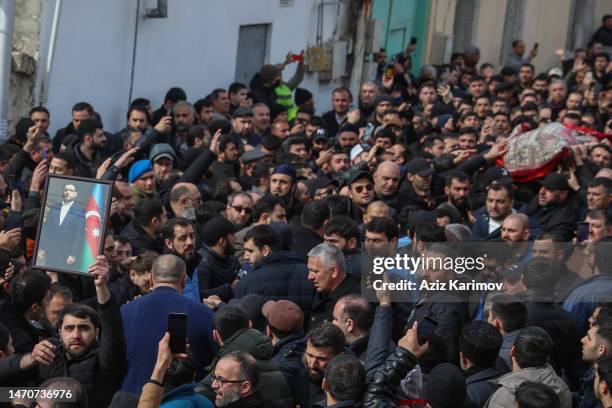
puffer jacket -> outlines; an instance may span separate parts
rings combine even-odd
[[[561,403],[560,408],[572,408],[572,396],[567,385],[555,372],[552,366],[547,364],[541,367],[531,367],[507,374],[492,382],[493,385],[499,387],[491,397],[485,406],[489,408],[505,408],[514,406],[515,398],[515,393],[520,384],[526,381],[531,381],[544,384],[550,386],[559,397]]]
[[[267,300],[273,300],[288,299],[299,305],[304,313],[308,316],[315,292],[312,282],[308,280],[308,270],[306,265],[296,256],[291,252],[279,251],[266,256],[256,263],[252,272],[238,282],[234,290],[234,297],[239,298],[251,294],[261,295]]]
[[[256,390],[261,394],[266,402],[270,403],[274,402],[277,407],[282,408],[293,408],[293,398],[290,389],[285,380],[283,375],[272,359],[274,354],[274,350],[271,339],[254,329],[241,329],[225,341],[223,345],[219,350],[214,360],[206,370],[208,374],[196,387],[196,392],[203,395],[212,401],[215,397],[215,393],[212,389],[212,377],[216,364],[220,358],[229,353],[235,351],[245,351],[251,354],[257,361],[257,365],[260,372],[260,382]]]
[[[406,377],[407,373],[415,367],[416,363],[416,359],[414,355],[401,347],[397,347],[394,353],[388,357],[385,363],[372,371],[368,372],[366,388],[363,399],[363,404],[364,408],[396,408],[396,391],[402,379]]]

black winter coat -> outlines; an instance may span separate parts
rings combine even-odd
[[[306,346],[303,334],[294,334],[279,340],[274,346],[274,355],[272,360],[277,366],[283,375],[291,391],[294,401],[297,401],[298,394],[298,390],[302,385],[299,380],[300,374],[304,369],[304,365],[302,359]]]
[[[66,359],[66,352],[58,339],[52,340],[57,348],[55,360],[49,365],[39,365],[39,375],[43,381],[55,377],[72,377],[81,383],[88,394],[89,406],[93,408],[108,406],[114,393],[120,388],[121,382],[126,372],[127,366],[125,347],[125,340],[119,305],[112,294],[110,299],[105,305],[97,304],[101,325],[100,338],[86,354],[76,359]]]
[[[6,300],[0,307],[0,322],[10,331],[15,351],[18,354],[31,352],[36,344],[44,337],[44,331],[36,328],[20,313],[12,306],[10,300]]]
[[[546,331],[551,337],[553,341],[553,347],[550,364],[552,365],[556,372],[560,374],[562,369],[570,369],[576,360],[580,360],[580,351],[579,344],[574,340],[577,338],[575,322],[569,313],[560,306],[553,302],[553,297],[548,298],[551,301],[546,301],[546,295],[533,289],[529,289],[516,295],[526,303],[528,315],[527,325],[540,327]]]
[[[374,408],[396,408],[396,391],[401,381],[416,364],[416,358],[408,351],[398,346],[394,353],[380,366],[376,369],[368,373],[367,378],[366,390],[363,399],[363,406]]]
[[[531,218],[535,219],[544,233],[552,233],[558,236],[561,241],[569,241],[573,238],[577,225],[578,220],[576,215],[577,211],[569,200],[562,204],[544,207],[541,207],[538,202],[538,195],[530,203],[527,210],[527,215]]]
[[[198,273],[198,279],[200,299],[215,295],[219,296],[225,302],[229,301],[233,296],[231,284],[236,278],[240,265],[238,259],[233,255],[226,258],[221,257],[205,244],[202,249],[197,252],[202,258],[200,265],[197,267],[194,273]]]
[[[294,254],[290,252],[280,251],[271,254],[256,263],[252,272],[238,282],[234,290],[234,297],[239,298],[251,294],[261,295],[267,300],[273,300],[288,299],[300,306],[305,315],[309,314],[315,292],[312,282],[308,280],[308,270],[306,265]]]
[[[503,359],[498,358],[495,366],[482,369],[474,367],[471,368],[465,372],[466,380],[467,393],[475,408],[480,408],[484,406],[494,391],[494,389],[489,381],[496,379],[511,371]]]
[[[427,315],[438,322],[438,326],[433,332],[444,339],[449,355],[449,361],[454,362],[459,360],[458,344],[460,333],[464,323],[469,320],[469,316],[467,300],[459,297],[453,292],[439,291],[433,291],[429,292],[422,292],[415,306],[414,312],[407,324],[410,328],[416,321],[421,322]]]
[[[360,294],[361,292],[360,276],[354,276],[350,274],[347,274],[345,279],[335,290],[328,294],[324,294],[317,292],[313,300],[310,318],[308,325],[309,330],[323,323],[332,322],[333,318],[333,310],[337,301],[346,294]]]
[[[122,235],[126,237],[130,242],[134,255],[138,255],[146,250],[154,251],[160,254],[164,253],[164,246],[161,238],[153,238],[147,234],[143,228],[139,226],[132,220],[123,231]]]

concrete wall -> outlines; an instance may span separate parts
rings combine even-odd
[[[36,72],[36,60],[39,50],[39,40],[41,9],[41,0],[17,0],[15,7],[13,42],[12,68],[10,88],[9,125],[8,135],[13,135],[15,123],[22,117],[26,116],[32,106]]]
[[[481,54],[480,63],[490,62],[496,67],[500,62],[500,57],[504,28],[504,20],[507,4],[507,0],[481,0],[479,8],[477,12],[477,21],[475,29],[475,39],[474,43],[480,48]]]
[[[593,26],[597,28],[601,25],[601,20],[604,15],[608,14],[612,14],[612,2],[609,0],[595,0],[595,6]]]
[[[292,7],[279,7],[280,0],[181,0],[168,2],[168,19],[140,19],[133,89],[133,97],[148,97],[156,108],[160,106],[166,90],[173,86],[183,86],[191,102],[203,97],[215,88],[228,86],[234,79],[239,25],[272,23],[269,58],[271,62],[281,62],[290,50],[297,52],[316,41],[317,0],[297,0]],[[89,100],[102,115],[106,129],[113,131],[124,127],[128,103],[136,8],[136,1],[114,0],[63,0],[47,106],[52,112],[52,132],[70,121],[70,108],[76,101]],[[320,83],[316,74],[307,76],[301,85],[314,93],[320,113],[331,107],[331,91],[338,83]],[[336,23],[336,6],[326,6],[323,25],[325,41],[332,36]],[[45,0],[43,15],[43,37],[48,41],[55,0]],[[156,2],[152,0],[140,0],[145,8],[154,7]],[[293,74],[295,67],[290,65],[283,74],[287,79]],[[44,53],[47,47],[43,42]]]
[[[440,34],[452,37],[453,31],[453,26],[455,15],[457,0],[439,0],[430,3],[430,9],[426,44],[427,50],[425,59],[429,62],[431,60],[433,52],[432,47],[433,46],[432,42],[435,34]]]
[[[523,38],[529,51],[535,42],[539,42],[539,47],[538,56],[532,61],[536,67],[537,72],[545,71],[554,66],[559,66],[560,62],[558,57],[554,55],[554,50],[561,47],[565,47],[567,35],[568,27],[570,20],[571,0],[554,0],[554,7],[551,7],[551,2],[538,0],[527,0],[526,3],[523,30]]]

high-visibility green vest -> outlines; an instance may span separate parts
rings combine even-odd
[[[288,112],[288,117],[289,121],[294,120],[297,114],[298,107],[295,105],[291,88],[285,84],[281,84],[274,89],[276,96],[276,103],[287,108]]]

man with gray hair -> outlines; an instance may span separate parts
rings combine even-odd
[[[355,293],[360,293],[360,276],[356,276],[346,273],[344,258],[342,251],[333,245],[325,243],[321,243],[308,252],[308,278],[315,286],[316,294],[313,300],[310,320],[308,325],[309,330],[321,324],[333,321],[333,313],[336,302],[342,297],[348,294]]]
[[[169,143],[177,150],[184,152],[187,150],[187,139],[190,128],[194,125],[195,119],[195,110],[192,105],[192,104],[186,101],[179,101],[174,107],[174,117],[175,131],[174,135],[168,135]]]
[[[381,85],[374,81],[366,81],[361,85],[359,97],[359,109],[361,113],[361,118],[366,119],[371,115],[374,110],[375,106],[375,101],[377,97],[381,94]]]
[[[196,360],[198,377],[202,376],[205,368],[210,362],[216,351],[216,346],[212,338],[213,323],[211,310],[203,304],[194,301],[182,295],[186,281],[186,265],[182,259],[172,254],[166,254],[158,257],[153,264],[151,277],[153,288],[152,292],[120,307],[126,341],[126,348],[128,359],[128,372],[123,381],[122,390],[139,395],[144,384],[148,381],[154,365],[159,341],[167,331],[167,317],[169,313],[182,313],[187,315],[187,337]]]

